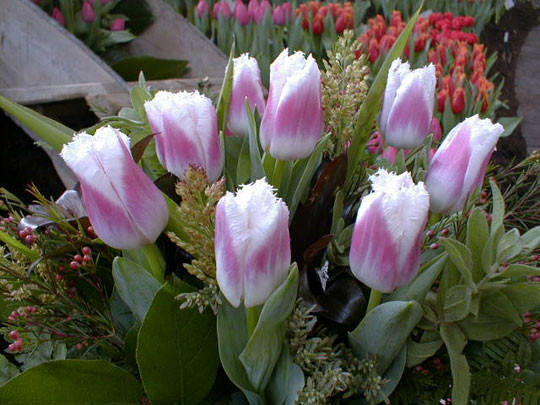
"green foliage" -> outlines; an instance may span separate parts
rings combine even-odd
[[[195,309],[179,310],[175,297],[178,293],[193,291],[191,287],[176,279],[173,284],[166,284],[157,292],[139,331],[136,354],[137,362],[145,391],[151,401],[157,404],[164,403],[197,404],[209,393],[215,379],[218,365],[217,346],[215,327],[215,319],[209,311],[201,314]]]
[[[0,402],[13,405],[34,403],[38,400],[45,400],[51,404],[74,403],[96,404],[113,403],[138,403],[142,394],[140,383],[128,372],[103,360],[58,360],[41,364],[28,370],[9,381],[0,387]]]
[[[114,63],[111,67],[126,81],[137,81],[141,70],[148,80],[162,80],[183,77],[189,70],[187,61],[174,59],[161,59],[149,56],[137,56],[133,57],[126,57]]]

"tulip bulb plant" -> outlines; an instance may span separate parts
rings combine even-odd
[[[447,132],[435,117],[437,68],[428,61],[417,67],[400,59],[420,13],[404,26],[373,79],[369,80],[368,56],[357,57],[354,33],[346,32],[329,54],[328,62],[319,66],[311,54],[281,50],[270,65],[268,93],[263,86],[259,59],[232,52],[215,106],[209,93],[153,91],[142,76],[133,93],[133,108],[78,134],[0,96],[0,104],[24,123],[30,119],[35,131],[58,150],[80,182],[56,201],[48,201],[34,190],[38,204],[28,207],[2,190],[0,297],[8,310],[1,330],[8,345],[0,380],[0,403],[30,403],[41,397],[60,403],[226,403],[233,401],[252,404],[409,403],[411,386],[415,403],[499,403],[512,397],[533,404],[537,372],[533,356],[537,336],[540,290],[538,262],[539,228],[531,221],[520,220],[520,207],[526,207],[528,218],[538,218],[538,157],[524,161],[528,173],[516,182],[523,194],[497,174],[489,159],[505,128],[474,114]],[[234,17],[242,29],[275,17],[280,24],[289,17],[289,8],[276,13],[267,1],[244,5],[198,3],[197,18],[204,19],[214,12],[220,25]],[[385,141],[391,146],[392,159],[378,156]],[[486,378],[495,380],[493,391],[478,383]]]

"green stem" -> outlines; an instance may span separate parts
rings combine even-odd
[[[367,309],[366,313],[368,313],[373,309],[380,304],[382,296],[382,292],[378,291],[379,290],[372,289],[370,295]]]
[[[272,176],[272,184],[275,188],[279,190],[282,182],[284,173],[286,168],[287,168],[287,161],[278,159],[276,159],[274,169]]]
[[[258,322],[261,310],[261,306],[255,306],[251,307],[247,307],[245,308],[246,318],[246,322],[248,331],[248,335],[250,338],[255,329]]]

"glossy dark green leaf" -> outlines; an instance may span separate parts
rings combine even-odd
[[[142,396],[142,387],[133,375],[121,368],[102,360],[57,360],[44,363],[29,369],[11,380],[0,387],[0,403],[14,405],[21,405],[34,404],[38,401],[44,401],[48,404],[92,404],[99,405],[107,403],[125,404],[130,403],[139,403]]]
[[[126,81],[137,81],[140,71],[144,72],[146,79],[151,80],[160,80],[178,78],[182,77],[189,71],[188,61],[175,59],[162,59],[149,56],[129,56],[114,63],[111,67]]]
[[[216,376],[219,361],[217,347],[215,317],[208,311],[201,314],[196,308],[179,310],[179,302],[174,298],[178,293],[194,291],[192,287],[176,279],[174,285],[166,284],[156,294],[139,332],[136,356],[142,381],[147,394],[152,403],[157,405],[175,403],[184,405],[197,404],[208,394],[212,387]]]

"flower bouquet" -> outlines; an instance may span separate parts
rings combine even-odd
[[[284,50],[271,64],[269,93],[265,100],[257,61],[247,55],[230,59],[217,103],[201,93],[152,91],[142,76],[132,92],[133,106],[79,134],[26,108],[0,97],[0,105],[37,133],[63,157],[80,182],[56,200],[48,200],[33,187],[36,204],[28,206],[3,189],[0,274],[4,335],[10,343],[2,362],[0,402],[18,404],[46,401],[62,403],[243,404],[360,404],[364,403],[459,404],[533,403],[538,400],[538,308],[540,304],[538,257],[540,230],[530,218],[538,218],[538,156],[533,156],[515,168],[492,173],[487,189],[485,178],[491,155],[505,128],[475,115],[460,122],[438,142],[432,132],[436,78],[433,64],[416,70],[399,60],[418,17],[416,12],[393,45],[372,83],[367,82],[366,58],[357,59],[351,32],[338,42],[322,74],[313,57]],[[378,127],[388,144],[398,148],[394,162],[368,152],[369,136]]]

